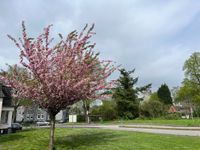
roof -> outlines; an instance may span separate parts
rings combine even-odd
[[[173,113],[177,112],[177,108],[176,110],[175,106],[171,106],[168,111],[169,113]]]

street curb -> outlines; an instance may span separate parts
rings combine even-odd
[[[195,131],[200,131],[200,128],[185,127],[168,127],[156,126],[158,127],[154,126],[140,126],[126,125],[122,125],[118,127],[121,128],[136,128],[151,129],[156,129],[171,130],[180,130]]]

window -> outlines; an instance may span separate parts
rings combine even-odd
[[[38,113],[37,118],[40,119],[40,114],[39,115]]]
[[[42,113],[41,116],[42,120],[44,117],[44,115]]]

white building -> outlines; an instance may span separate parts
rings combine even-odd
[[[21,106],[17,108],[17,112],[16,119],[17,122],[32,122],[43,121],[47,121],[51,120],[49,118],[48,112],[43,109],[42,109],[37,106],[31,105],[33,106]],[[56,116],[56,121],[58,121],[65,122],[66,120],[66,110],[61,110]]]
[[[14,109],[12,106],[12,105],[11,88],[5,86],[0,83],[0,130],[7,129],[11,127],[12,120],[12,116]]]

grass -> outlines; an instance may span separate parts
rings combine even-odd
[[[175,136],[169,135],[164,135],[144,133],[133,132],[123,131],[117,131],[98,129],[71,129],[57,128],[56,131],[56,150],[181,150],[200,150],[200,137]],[[0,149],[3,150],[46,150],[48,145],[48,141],[49,129],[37,129],[33,130],[29,130],[7,135],[0,135]]]
[[[195,120],[189,119],[179,119],[175,120],[159,119],[137,119],[133,120],[121,120],[109,121],[105,121],[101,123],[104,124],[141,124],[158,125],[162,125],[179,126],[188,126],[192,127],[193,126],[199,127],[200,125],[200,119],[193,119]]]

